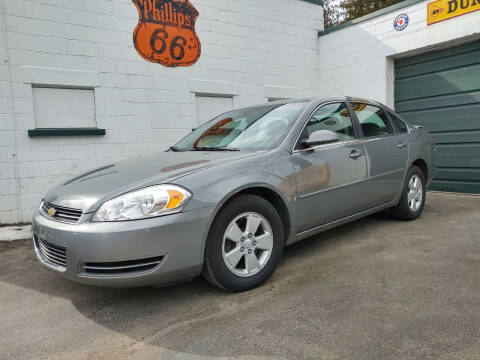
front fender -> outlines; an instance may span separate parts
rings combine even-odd
[[[192,211],[204,208],[213,208],[209,222],[209,228],[218,212],[227,201],[237,194],[251,188],[261,188],[273,191],[282,199],[288,210],[291,230],[295,229],[294,201],[296,194],[296,184],[291,154],[284,150],[279,149],[267,153],[259,154],[227,164],[222,164],[187,176],[177,180],[175,183],[186,188],[192,192],[192,198],[183,211]]]

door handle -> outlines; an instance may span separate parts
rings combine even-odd
[[[396,146],[400,149],[402,149],[407,147],[407,144],[401,142]]]
[[[356,159],[364,155],[363,154],[362,152],[357,150],[353,150],[350,154],[349,157],[352,159]]]

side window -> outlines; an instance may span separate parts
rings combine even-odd
[[[354,140],[355,137],[352,122],[347,108],[344,103],[334,103],[325,105],[320,108],[313,114],[306,127],[309,137],[314,132],[320,130],[329,130],[338,134],[341,142]]]
[[[383,109],[378,107],[366,104],[358,103],[352,103],[352,106],[355,111],[365,137],[375,137],[393,134],[394,132],[393,128],[387,117],[387,116]]]
[[[396,116],[390,112],[389,113],[390,117],[395,124],[398,129],[400,133],[406,133],[408,132],[407,125],[400,119]]]

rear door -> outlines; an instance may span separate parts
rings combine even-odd
[[[370,187],[370,207],[378,206],[393,201],[402,188],[408,159],[408,144],[406,135],[395,130],[386,113],[381,107],[359,102],[352,102],[351,105],[358,121],[365,140],[365,144]]]
[[[357,139],[351,116],[344,102],[333,102],[319,107],[308,121],[300,137],[292,155],[295,171],[298,198],[296,204],[297,223],[299,232],[351,215],[365,209],[368,201],[367,165],[364,144]],[[338,143],[317,146],[310,148],[302,148],[300,144],[301,140],[318,130],[329,130],[337,133],[340,139]]]
[[[388,111],[386,111],[390,119],[399,140],[399,144],[404,144],[408,145],[404,149],[407,149],[407,162],[408,160],[408,146],[409,133],[407,124],[396,115],[390,111],[386,110]]]

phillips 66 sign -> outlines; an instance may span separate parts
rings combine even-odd
[[[135,29],[133,38],[135,47],[138,53],[145,59],[151,62],[158,63],[169,67],[186,66],[190,66],[197,62],[201,54],[201,46],[200,41],[195,31],[195,23],[199,13],[189,0],[132,0],[138,9],[139,19],[138,25]]]

